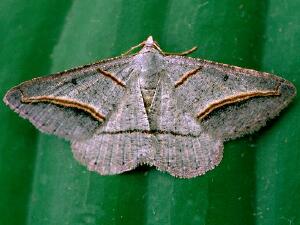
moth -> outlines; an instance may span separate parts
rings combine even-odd
[[[221,162],[223,151],[223,142],[240,137],[258,130],[290,103],[296,92],[294,85],[286,80],[271,74],[186,56],[195,49],[178,54],[164,53],[151,36],[123,55],[65,71],[48,76],[26,81],[8,91],[3,99],[5,103],[22,117],[27,119],[42,132],[56,135],[70,141],[74,157],[92,171],[96,171],[102,175],[119,174],[133,169],[142,164],[148,164],[177,177],[190,178],[201,175],[210,170]],[[136,53],[131,52],[138,47],[142,48]]]

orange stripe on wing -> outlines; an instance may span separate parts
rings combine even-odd
[[[21,102],[28,103],[48,102],[62,106],[75,108],[83,110],[93,116],[93,117],[101,122],[102,122],[105,120],[105,116],[97,111],[94,107],[90,106],[90,105],[75,101],[74,100],[62,97],[50,96],[42,96],[26,97],[22,95]]]
[[[279,93],[278,88],[274,91],[256,91],[245,93],[238,95],[234,95],[218,101],[216,101],[212,103],[203,111],[198,113],[197,116],[198,119],[202,120],[210,113],[214,110],[223,106],[239,102],[255,97],[273,96],[277,96],[281,94]]]
[[[111,79],[119,85],[123,87],[126,87],[125,83],[121,80],[116,77],[112,74],[99,68],[95,69],[98,70],[96,71]]]
[[[175,82],[175,88],[181,85],[191,76],[195,74],[203,68],[202,66],[201,66],[197,68],[189,71],[183,74],[178,81]]]

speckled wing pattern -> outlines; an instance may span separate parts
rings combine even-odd
[[[105,61],[59,73],[51,76],[38,78],[25,82],[9,90],[4,98],[4,102],[9,105],[11,109],[20,114],[23,118],[28,119],[39,129],[44,132],[57,135],[68,140],[86,138],[92,135],[95,131],[103,122],[105,116],[112,112],[119,99],[125,91],[124,87],[115,84],[114,80],[99,73],[98,68],[109,69],[113,71],[121,79],[126,79],[123,74],[130,75],[130,68],[127,67],[129,61],[123,57],[120,61],[119,59]]]
[[[179,72],[174,76],[173,81],[178,80],[180,75],[194,68],[200,68],[196,73],[191,76],[180,85],[175,88],[178,95],[183,99],[181,103],[183,108],[197,117],[197,121],[205,131],[222,140],[228,140],[237,138],[249,133],[252,133],[265,125],[268,120],[274,118],[284,108],[288,105],[296,94],[296,89],[292,83],[277,76],[267,73],[214,62],[205,60],[174,56],[170,57],[166,56],[167,67],[173,65],[173,69]]]
[[[236,138],[255,131],[265,125],[266,121],[274,117],[291,101],[297,91],[291,83],[274,75],[189,57],[164,54],[150,36],[143,44],[142,50],[138,54],[111,59],[63,72],[44,78],[39,78],[24,82],[8,91],[4,99],[5,103],[24,118],[28,119],[41,131],[59,136],[71,141],[73,151],[75,158],[90,169],[104,175],[118,174],[133,169],[141,164],[147,164],[178,177],[189,178],[201,175],[217,166],[222,158],[224,141]]]

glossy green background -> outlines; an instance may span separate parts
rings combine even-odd
[[[300,105],[297,97],[293,103],[265,128],[253,135],[225,144],[225,155],[219,167],[203,176],[190,180],[177,179],[152,168],[141,168],[123,175],[104,177],[88,171],[74,160],[68,143],[55,137],[39,133],[29,122],[21,119],[0,102],[0,224],[140,224],[212,225],[217,224],[229,225],[252,224],[281,225],[300,224],[300,122]],[[300,31],[299,20],[300,2],[296,0],[159,0],[90,0],[82,1],[14,0],[1,0],[0,5],[0,96],[4,95],[9,88],[23,81],[40,75],[52,73],[105,58],[118,55],[143,40],[151,33],[165,51],[182,51],[196,45],[200,48],[193,56],[279,74],[293,82],[300,91]]]

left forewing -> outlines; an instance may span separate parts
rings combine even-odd
[[[8,91],[4,98],[5,103],[11,108],[25,118],[30,120],[34,125],[44,132],[51,133],[70,139],[83,138],[92,134],[93,130],[106,120],[106,118],[114,108],[120,98],[125,92],[126,86],[126,82],[129,78],[131,71],[130,63],[129,59],[123,58],[104,62],[97,63],[56,74],[27,81],[15,87]]]

